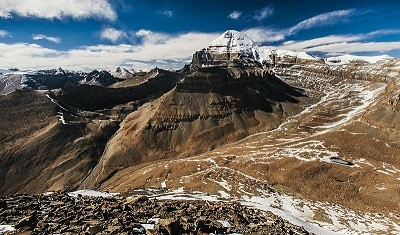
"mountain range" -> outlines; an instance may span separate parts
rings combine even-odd
[[[300,223],[315,232],[328,231],[334,233],[399,233],[400,191],[400,59],[387,56],[374,57],[345,55],[321,59],[302,52],[278,50],[257,46],[247,35],[230,29],[210,43],[208,47],[194,52],[192,62],[179,71],[172,71],[156,68],[146,72],[118,68],[114,71],[75,72],[58,69],[31,72],[4,71],[0,78],[0,192],[3,196],[18,193],[40,193],[63,190],[69,191],[86,188],[116,192],[131,192],[138,189],[169,190],[170,196],[190,197],[199,192],[215,196],[220,200],[241,200],[245,204],[264,207],[285,218]]]

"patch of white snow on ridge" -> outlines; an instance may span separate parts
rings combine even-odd
[[[166,183],[167,179],[166,179],[162,182],[161,183],[161,188],[167,188]]]
[[[304,51],[294,51],[279,49],[267,47],[260,47],[259,50],[260,57],[260,61],[267,61],[272,62],[272,61],[271,57],[274,56],[281,59],[282,61],[286,57],[290,57],[307,60],[315,60],[313,61],[319,60],[319,58],[312,56],[308,54]]]
[[[353,118],[361,113],[370,106],[378,95],[383,92],[385,88],[384,86],[381,86],[371,90],[365,89],[361,87],[354,87],[354,91],[355,91],[359,92],[359,94],[361,105],[357,106],[347,113],[345,114],[344,118],[336,122],[323,126],[324,130],[318,133],[319,134],[324,134],[331,131],[335,128],[340,127],[347,123]]]
[[[6,232],[11,232],[15,231],[15,230],[14,226],[10,225],[0,225],[0,234],[2,234]]]
[[[83,189],[85,190],[80,190],[72,192],[69,192],[68,195],[72,197],[78,197],[78,195],[84,196],[97,197],[112,197],[117,195],[120,193],[112,193],[96,191],[95,190]]]
[[[188,192],[182,187],[177,189],[165,191],[165,190],[154,191],[148,196],[150,199],[155,198],[159,200],[199,200],[219,202],[228,202],[235,201],[245,206],[265,211],[268,211],[296,225],[304,227],[308,231],[317,234],[330,234],[334,235],[343,234],[382,234],[382,232],[388,231],[389,227],[392,228],[391,234],[399,234],[400,226],[386,216],[381,214],[365,213],[360,213],[338,205],[315,201],[310,201],[296,198],[290,195],[278,193],[272,193],[259,190],[262,196],[243,196],[239,198],[230,196],[232,197],[227,198],[216,195],[199,192]],[[325,222],[315,218],[316,211],[321,211],[326,220]],[[217,193],[221,194],[221,191]]]
[[[373,64],[384,60],[390,59],[393,58],[388,55],[374,56],[359,56],[346,54],[346,55],[339,56],[335,57],[330,57],[326,58],[326,63],[329,65],[343,65],[351,63],[349,62],[361,61]]]
[[[294,51],[279,49],[274,50],[276,56],[281,57],[281,58],[286,56],[295,57],[302,59],[311,60],[317,60],[319,59],[308,54],[304,51]]]

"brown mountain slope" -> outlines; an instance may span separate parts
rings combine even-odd
[[[60,190],[66,187],[76,188],[91,169],[97,162],[97,157],[101,155],[106,141],[116,131],[117,124],[111,121],[94,121],[88,124],[64,125],[55,116],[58,109],[43,93],[32,91],[19,91],[0,98],[0,118],[1,122],[0,135],[0,158],[2,163],[0,167],[0,192],[4,195],[19,192],[35,193],[50,190]]]
[[[250,134],[273,129],[288,117],[302,110],[301,101],[305,99],[301,91],[286,84],[260,67],[250,67],[246,68],[234,67],[221,68],[216,66],[202,69],[187,76],[170,92],[155,101],[148,104],[131,114],[121,123],[121,127],[114,137],[107,145],[104,155],[92,173],[85,182],[87,187],[98,187],[119,171],[126,168],[162,159],[181,158],[195,155],[214,148],[223,144],[240,139]]]
[[[73,189],[81,186],[81,182],[91,171],[104,151],[105,144],[118,128],[119,122],[124,119],[126,115],[135,110],[142,104],[160,96],[174,87],[180,78],[178,74],[171,73],[148,79],[147,83],[124,88],[108,88],[85,85],[73,86],[51,91],[47,94],[36,91],[17,91],[4,96],[0,96],[0,158],[2,163],[0,167],[0,194],[6,195],[18,192],[36,193],[51,190]]]

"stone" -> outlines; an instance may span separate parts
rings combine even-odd
[[[2,200],[0,200],[0,209],[4,209],[3,210],[7,209],[7,205],[6,201]]]
[[[259,227],[258,226],[260,225],[253,223],[251,223],[247,226],[252,229]]]
[[[15,228],[18,229],[25,227],[32,229],[35,227],[38,222],[37,218],[33,215],[29,216],[28,216],[21,219],[16,223]]]
[[[141,195],[137,196],[133,196],[128,198],[126,198],[126,200],[125,204],[132,204],[141,203],[146,201],[149,199],[145,196]]]
[[[104,230],[104,228],[100,225],[92,225],[94,226],[90,226],[86,231],[87,232],[90,234],[95,234],[100,232]]]
[[[159,224],[166,229],[168,233],[172,235],[173,234],[180,234],[182,229],[182,227],[180,223],[174,218],[169,218],[167,219],[161,219],[159,220]]]

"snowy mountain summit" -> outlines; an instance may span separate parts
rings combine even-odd
[[[191,66],[195,68],[197,67],[212,66],[225,64],[225,65],[231,61],[239,60],[243,62],[246,61],[252,63],[257,62],[262,62],[262,59],[260,59],[260,52],[259,48],[255,42],[249,37],[245,34],[235,30],[227,30],[217,38],[210,43],[208,47],[196,52],[193,56],[193,58]]]
[[[271,65],[277,62],[290,62],[297,63],[303,61],[317,61],[319,59],[312,56],[303,51],[294,51],[280,50],[264,46],[258,46],[250,37],[243,33],[235,30],[227,30],[222,34],[211,42],[208,47],[196,52],[193,56],[193,58],[191,66],[194,68],[208,66],[213,66],[225,64],[226,65],[230,63],[229,61],[235,61],[240,64],[252,66],[262,64],[267,64]]]
[[[259,49],[255,42],[249,37],[245,34],[235,30],[228,30],[211,42],[207,48],[210,53],[225,54],[233,54],[244,55],[247,57],[253,58],[259,61]]]
[[[114,70],[109,71],[110,74],[117,78],[126,79],[130,78],[134,76],[134,72],[136,72],[132,69],[133,70],[128,70],[124,68],[118,67]]]

